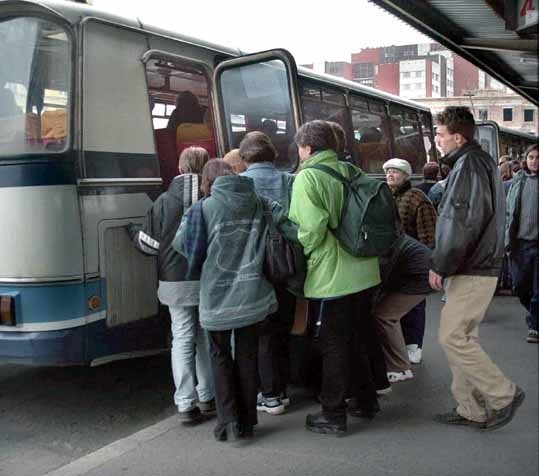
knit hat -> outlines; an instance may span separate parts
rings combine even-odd
[[[391,168],[399,170],[403,172],[409,176],[411,176],[412,172],[411,166],[409,162],[403,159],[396,158],[392,158],[383,164],[383,168],[384,172],[387,172],[387,169]]]

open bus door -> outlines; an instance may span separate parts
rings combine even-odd
[[[295,61],[288,51],[281,49],[276,49],[240,57],[220,63],[216,68],[214,74],[216,125],[216,129],[223,154],[237,147],[246,133],[257,130],[264,132],[270,137],[278,152],[276,166],[281,170],[294,171],[298,163],[297,149],[293,140],[295,133],[301,122],[301,111],[299,103],[297,72]]]

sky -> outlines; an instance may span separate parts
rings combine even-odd
[[[361,48],[431,42],[431,40],[388,13],[366,0],[331,0],[326,3],[303,0],[268,0],[261,2],[254,0],[197,0],[188,2],[180,0],[91,0],[94,6],[126,16],[138,16],[143,22],[222,45],[241,49],[247,53],[275,48],[287,48],[299,64],[327,61],[350,61],[352,52],[359,52]]]

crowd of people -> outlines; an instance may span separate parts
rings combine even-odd
[[[392,384],[413,378],[412,365],[422,361],[426,296],[432,291],[446,291],[438,339],[447,356],[453,378],[451,389],[458,406],[435,417],[438,422],[493,430],[508,423],[524,399],[524,392],[504,375],[479,345],[478,327],[493,296],[505,250],[509,251],[515,289],[528,314],[528,342],[537,342],[537,201],[527,199],[537,195],[538,145],[527,151],[526,168],[514,175],[507,196],[507,224],[504,186],[493,159],[473,140],[475,121],[467,108],[449,107],[437,116],[437,146],[443,151],[442,164],[426,163],[424,183],[415,188],[411,182],[412,168],[406,160],[394,157],[383,164],[395,232],[390,248],[378,255],[361,255],[346,248],[338,232],[346,213],[349,221],[351,189],[367,176],[346,155],[346,136],[339,124],[318,120],[305,123],[294,135],[301,166],[295,175],[275,168],[277,153],[270,137],[260,130],[247,133],[238,147],[221,159],[211,159],[202,147],[186,148],[179,157],[179,174],[149,210],[145,227],[129,228],[135,245],[144,253],[157,256],[159,275],[158,298],[169,309],[172,329],[172,365],[175,388],[174,401],[185,424],[197,424],[216,411],[218,420],[213,434],[219,442],[253,436],[258,412],[280,415],[290,403],[290,337],[298,298],[309,301],[309,315],[306,337],[311,358],[313,394],[321,406],[320,411],[306,416],[306,429],[319,433],[339,435],[346,433],[348,415],[372,419],[379,410],[378,396],[390,392]],[[307,263],[298,288],[286,280],[277,282],[267,273],[267,230],[275,230],[290,245],[300,249]]]

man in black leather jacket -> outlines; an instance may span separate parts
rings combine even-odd
[[[452,392],[458,405],[453,411],[435,416],[437,420],[445,424],[467,425],[488,430],[496,429],[508,423],[524,399],[524,392],[512,382],[506,378],[480,346],[478,338],[478,327],[494,294],[504,251],[504,191],[495,161],[473,140],[475,125],[474,118],[467,107],[447,107],[437,118],[436,143],[445,155],[441,160],[452,168],[443,197],[438,209],[439,213],[436,230],[436,241],[429,278],[432,289],[441,290],[443,279],[446,295],[446,303],[441,312],[439,340],[447,356],[453,377]]]

